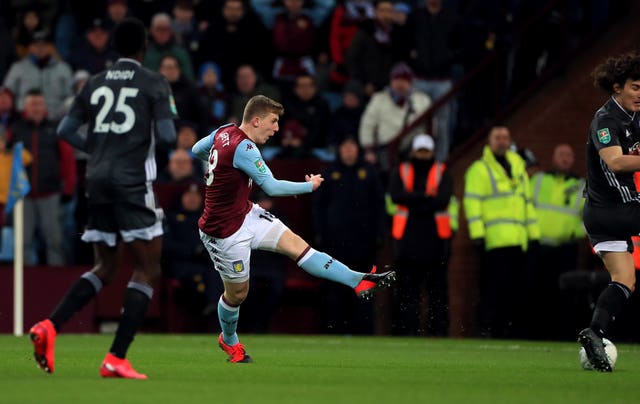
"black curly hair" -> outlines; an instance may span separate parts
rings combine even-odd
[[[625,82],[629,79],[634,80],[640,80],[640,53],[633,51],[614,57],[610,57],[604,62],[599,65],[593,70],[592,75],[594,81],[594,85],[601,88],[610,94],[614,92],[613,86],[617,83],[620,87],[624,87]]]
[[[146,49],[147,37],[146,29],[142,22],[135,18],[128,17],[122,20],[114,29],[112,41],[114,49],[123,57],[133,57],[141,53]]]

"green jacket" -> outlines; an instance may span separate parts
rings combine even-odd
[[[177,44],[172,41],[170,44],[160,46],[152,42],[150,42],[146,51],[143,63],[144,66],[154,71],[158,71],[160,66],[160,62],[163,57],[170,54],[175,57],[178,61],[182,75],[192,81],[195,81],[194,70],[189,54],[181,45]]]
[[[468,224],[471,240],[483,239],[486,250],[504,247],[520,246],[523,250],[527,249],[529,240],[539,240],[540,234],[536,213],[531,200],[530,194],[529,179],[525,169],[525,162],[516,152],[507,151],[506,158],[510,165],[512,174],[510,179],[505,170],[496,159],[489,147],[485,145],[482,158],[474,162],[468,169],[465,175],[465,188],[463,204]]]
[[[540,241],[542,245],[557,246],[585,237],[585,231],[582,220],[582,213],[584,205],[583,191],[585,184],[584,179],[555,172],[538,172],[531,178],[530,185],[532,198],[538,217],[541,236]]]

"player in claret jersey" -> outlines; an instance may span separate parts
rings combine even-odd
[[[263,159],[257,145],[262,145],[279,129],[278,122],[283,110],[282,104],[261,95],[250,98],[245,108],[241,126],[231,124],[222,126],[197,143],[192,150],[198,157],[208,162],[208,168],[205,174],[206,194],[204,211],[199,221],[201,239],[209,253],[215,268],[221,275],[225,290],[218,303],[218,314],[222,331],[218,339],[219,345],[228,356],[229,361],[235,363],[252,363],[236,333],[240,305],[247,297],[249,285],[251,249],[257,249],[271,251],[285,255],[296,261],[297,265],[312,275],[341,283],[354,289],[359,298],[369,299],[376,289],[389,286],[395,279],[395,272],[376,273],[375,265],[370,273],[355,272],[327,254],[314,250],[299,236],[294,233],[277,218],[248,199],[254,182],[270,196],[294,195],[313,192],[321,185],[323,178],[318,174],[305,175],[305,182],[292,182],[275,179]]]
[[[46,372],[53,373],[55,338],[62,325],[94,298],[105,284],[114,279],[119,269],[123,244],[127,246],[132,260],[133,273],[124,295],[122,314],[114,340],[100,368],[100,374],[104,377],[146,379],[147,375],[136,372],[126,358],[126,353],[144,316],[153,293],[153,285],[160,274],[160,261],[162,241],[162,211],[157,205],[151,184],[156,177],[154,146],[156,141],[175,143],[174,111],[170,87],[162,76],[141,66],[147,39],[144,25],[137,19],[124,19],[115,29],[113,36],[114,49],[122,56],[112,67],[90,78],[76,98],[69,113],[61,122],[57,134],[73,146],[90,154],[87,165],[86,185],[88,200],[88,225],[82,237],[83,242],[93,242],[96,261],[94,268],[81,276],[49,317],[33,326],[30,331],[37,363]],[[86,138],[78,134],[78,129],[84,122],[89,124]]]

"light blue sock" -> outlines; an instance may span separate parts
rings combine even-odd
[[[224,342],[229,345],[234,345],[238,343],[239,339],[236,333],[238,319],[239,317],[239,306],[234,307],[225,302],[222,296],[221,296],[218,303],[218,316],[221,327]]]
[[[317,251],[311,248],[296,261],[297,265],[310,274],[317,277],[326,279],[346,285],[353,288],[362,280],[364,273],[353,271],[339,261],[322,252]]]

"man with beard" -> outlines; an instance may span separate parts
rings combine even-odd
[[[511,142],[510,129],[503,125],[497,125],[489,130],[488,143],[483,149],[482,156],[469,167],[465,174],[464,205],[471,241],[484,263],[480,271],[480,309],[479,313],[480,331],[483,336],[505,338],[518,336],[523,307],[522,286],[524,282],[527,250],[539,242],[540,232],[536,212],[532,202],[529,185],[529,180],[524,160],[514,151],[510,150]]]

